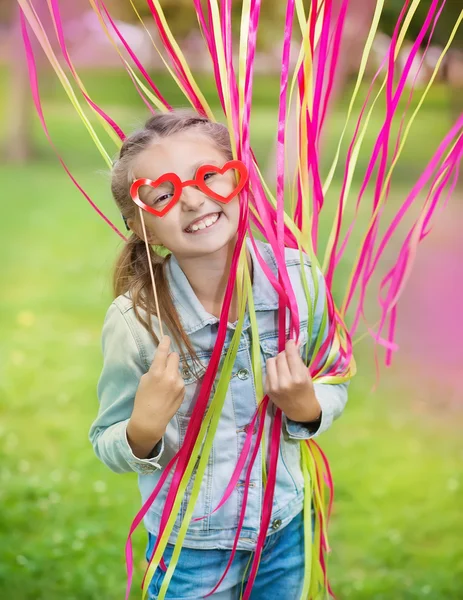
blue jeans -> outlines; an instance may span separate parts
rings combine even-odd
[[[304,575],[304,549],[303,510],[282,529],[267,536],[251,595],[251,600],[266,600],[275,596],[280,600],[299,600],[302,590]],[[182,548],[178,563],[166,593],[166,598],[172,600],[201,599],[214,588],[225,570],[231,551],[218,549],[210,550]],[[249,575],[253,552],[245,550],[237,550],[231,566],[217,591],[210,597],[214,600],[236,600],[240,598],[242,580],[245,572]],[[157,599],[165,573],[158,565],[149,587],[149,600]],[[146,555],[148,561],[154,546],[156,537],[149,533],[149,540]],[[167,567],[173,551],[173,545],[168,544],[163,555]],[[250,560],[249,568],[245,570]]]

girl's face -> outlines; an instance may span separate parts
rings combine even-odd
[[[143,215],[149,242],[153,244],[161,244],[167,248],[178,258],[183,256],[189,258],[214,253],[228,244],[236,236],[239,220],[239,196],[224,204],[209,197],[193,185],[183,188],[179,201],[161,218],[143,210]],[[199,165],[210,164],[222,167],[228,160],[209,138],[196,132],[184,131],[155,142],[137,156],[133,164],[133,179],[146,178],[154,181],[164,174],[173,172],[183,181],[194,179]],[[146,204],[160,210],[167,205],[173,194],[173,186],[168,182],[157,188],[142,186],[139,190],[139,198]],[[234,172],[232,168],[223,175],[212,172],[205,174],[209,188],[224,196],[229,195],[236,187]],[[137,223],[128,221],[129,226],[143,239],[143,231],[137,217]],[[191,230],[192,222],[201,229]]]

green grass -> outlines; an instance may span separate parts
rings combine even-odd
[[[86,435],[97,410],[96,385],[101,365],[100,335],[103,318],[110,301],[110,270],[122,243],[88,206],[66,177],[34,121],[34,132],[39,151],[37,159],[26,167],[1,166],[2,206],[0,253],[3,258],[0,306],[0,547],[0,598],[7,600],[106,600],[123,597],[125,582],[123,550],[128,528],[140,503],[135,474],[116,475],[97,461]],[[340,422],[320,440],[332,463],[337,495],[332,524],[330,571],[334,589],[341,600],[460,599],[463,588],[462,516],[461,512],[462,454],[457,421],[437,407],[418,413],[414,402],[427,382],[409,379],[398,354],[395,367],[383,373],[378,392],[372,393],[374,366],[369,343],[358,345],[359,374],[352,384],[348,409]],[[122,229],[122,224],[110,197],[104,165],[54,83],[45,93],[45,106],[54,138],[77,178],[98,204]],[[395,180],[394,204],[402,200],[449,125],[444,91],[437,87],[421,115]],[[116,72],[103,77],[99,74],[85,78],[96,99],[114,107],[111,113],[126,127],[144,118],[127,83]],[[275,130],[274,80],[263,80],[255,87],[258,95],[253,118],[253,140],[259,160],[264,161]],[[144,532],[135,535],[137,566],[132,598],[138,598],[143,564]],[[333,112],[325,156],[331,156],[342,122],[342,111]],[[181,103],[165,79],[159,83],[173,103]],[[341,182],[335,180],[331,197],[334,203]],[[213,98],[213,85],[204,80],[209,95]],[[361,155],[360,164],[366,165],[368,151]],[[326,217],[323,226],[325,232],[331,217]]]

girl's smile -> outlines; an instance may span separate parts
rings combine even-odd
[[[206,233],[210,231],[217,224],[221,217],[222,211],[214,213],[209,213],[204,216],[194,220],[185,230],[189,234],[197,234]]]

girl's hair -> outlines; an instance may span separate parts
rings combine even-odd
[[[192,130],[211,139],[227,160],[233,159],[229,134],[226,126],[212,121],[188,109],[179,109],[168,112],[156,114],[147,120],[143,129],[134,132],[124,140],[118,159],[114,163],[111,175],[111,188],[114,199],[124,219],[138,220],[138,207],[133,201],[130,195],[130,187],[133,180],[132,169],[134,158],[154,142],[181,131]],[[156,310],[145,241],[132,232],[117,260],[113,275],[113,292],[115,297],[128,292],[131,297],[136,317],[152,336],[157,345],[159,340],[153,330],[150,315],[156,315]],[[170,255],[164,258],[155,253],[150,246],[150,255],[161,314],[162,319],[178,346],[181,356],[185,359],[182,342],[195,362],[201,364],[184,329],[174,305],[165,272],[166,263],[170,260]],[[141,316],[140,309],[146,311],[147,321]]]

